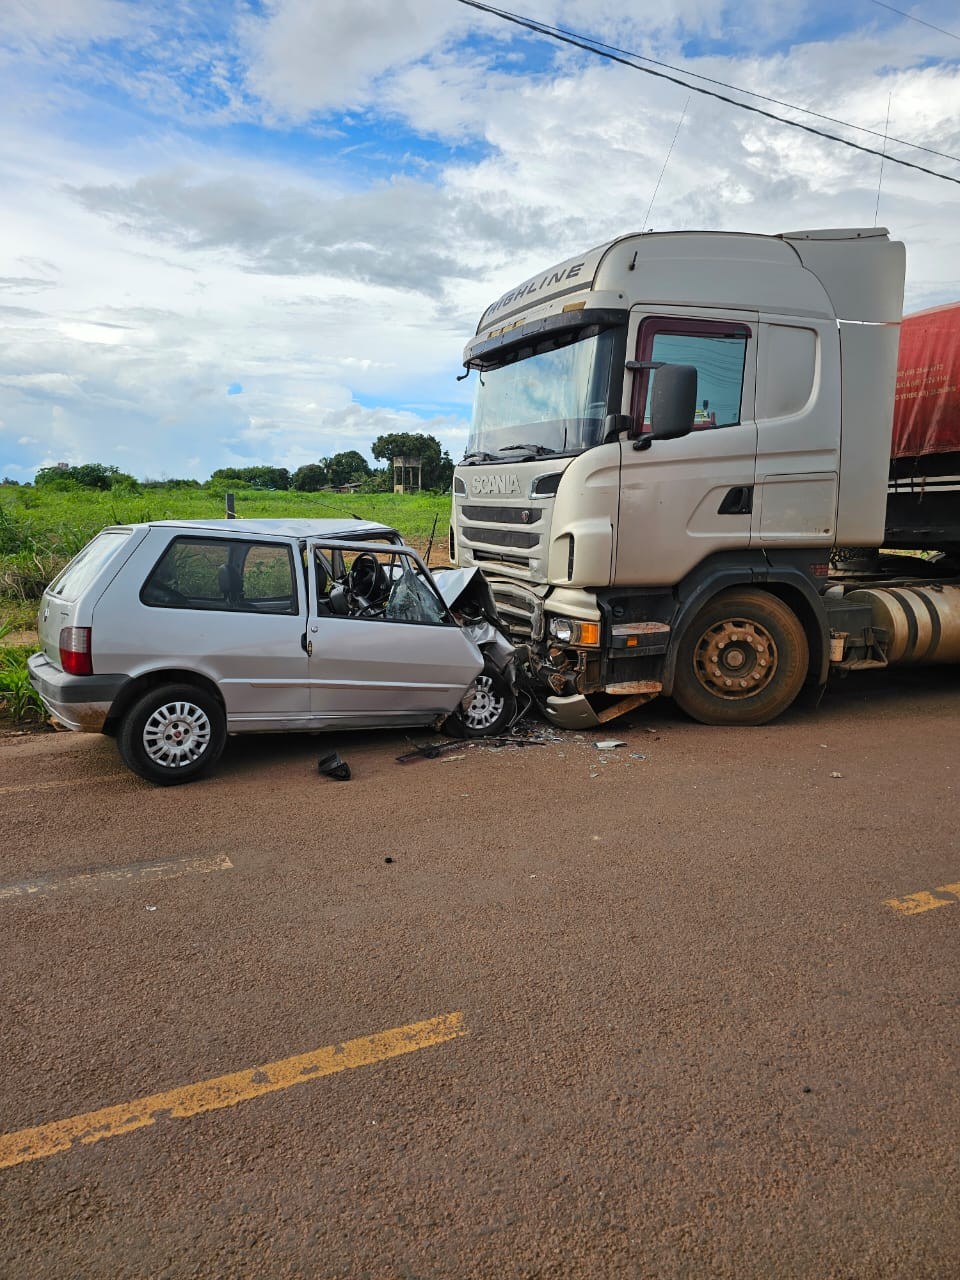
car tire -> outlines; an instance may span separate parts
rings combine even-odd
[[[122,719],[117,736],[118,749],[124,762],[135,774],[157,785],[177,785],[192,781],[213,766],[222,754],[226,740],[226,722],[222,706],[214,695],[196,686],[187,684],[170,684],[151,689],[133,704]]]
[[[445,721],[444,729],[453,736],[467,738],[494,736],[503,732],[510,726],[516,715],[516,698],[508,681],[491,660],[487,659],[482,670],[465,696],[457,710]]]
[[[796,698],[808,674],[809,648],[803,625],[791,609],[778,598],[764,591],[733,589],[720,593],[700,610],[688,625],[679,643],[672,698],[691,718],[709,725],[760,725],[769,722],[786,710]]]

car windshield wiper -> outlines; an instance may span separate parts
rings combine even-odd
[[[461,465],[474,461],[484,462],[497,460],[496,455],[480,450],[466,453],[461,461]]]
[[[511,451],[524,451],[536,456],[552,456],[555,451],[548,448],[541,444],[535,444],[520,443],[500,448],[499,453]]]

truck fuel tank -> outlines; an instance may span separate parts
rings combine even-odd
[[[885,629],[889,637],[886,654],[888,664],[960,663],[960,585],[931,584],[875,587],[858,589],[844,594],[845,602],[869,604],[873,627]]]

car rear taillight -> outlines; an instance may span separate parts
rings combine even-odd
[[[59,643],[59,652],[62,669],[68,674],[84,676],[93,674],[91,646],[91,627],[65,627],[60,630]]]

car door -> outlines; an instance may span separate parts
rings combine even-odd
[[[453,709],[484,665],[480,651],[453,620],[419,557],[408,547],[308,540],[309,611],[307,638],[311,714],[317,728],[332,723],[355,726],[426,722]],[[358,563],[364,556],[381,565],[382,575],[371,591],[357,588]],[[358,586],[365,589],[373,575],[368,572]]]
[[[309,718],[308,666],[304,640],[307,614],[302,567],[297,549],[291,541],[176,531],[159,557],[149,546],[137,552],[148,571],[138,596],[131,602],[129,590],[115,600],[108,590],[99,606],[106,668],[138,675],[153,671],[174,670],[205,675],[222,693],[230,731],[305,729]]]

